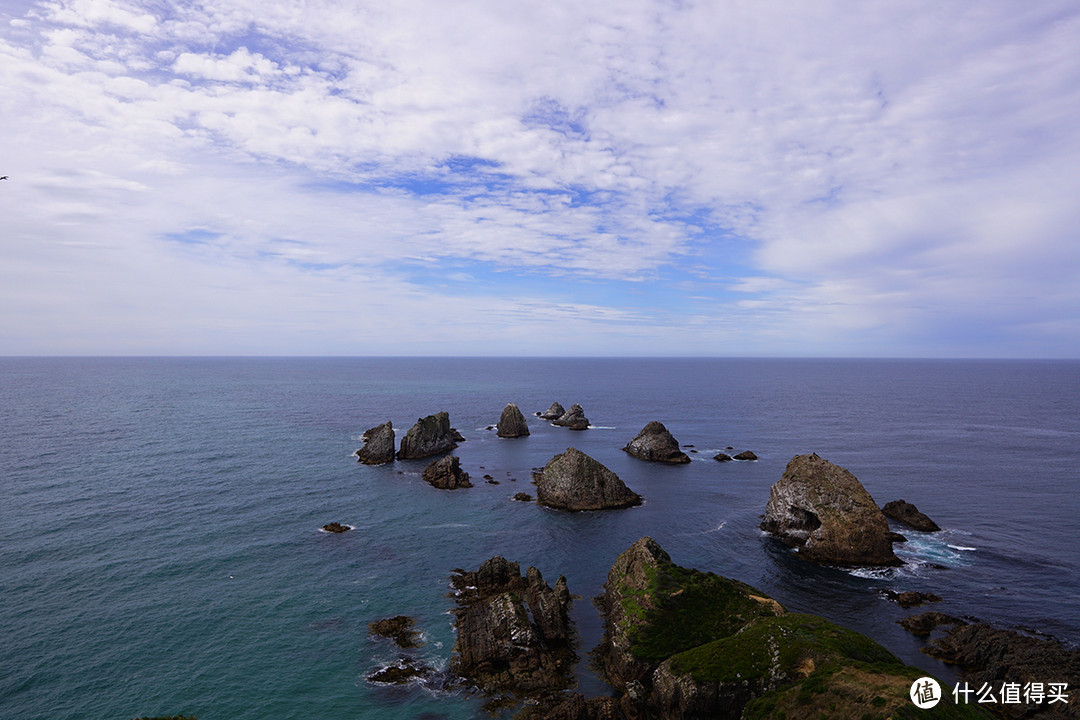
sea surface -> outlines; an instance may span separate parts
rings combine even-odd
[[[730,359],[54,359],[6,358],[0,367],[0,717],[13,720],[116,719],[185,712],[204,720],[319,718],[484,718],[480,699],[430,683],[397,688],[373,686],[364,677],[399,656],[387,642],[368,636],[368,622],[400,613],[416,616],[425,641],[420,657],[445,669],[453,648],[448,577],[455,568],[474,568],[494,554],[537,567],[549,582],[566,575],[580,638],[579,688],[589,695],[607,691],[588,666],[587,652],[599,641],[603,623],[592,601],[617,555],[645,534],[657,540],[678,563],[746,581],[796,610],[816,613],[876,639],[899,657],[949,682],[953,671],[920,652],[923,643],[895,623],[911,613],[882,598],[881,589],[928,591],[944,596],[932,609],[1080,641],[1080,362]],[[793,455],[813,452],[852,471],[880,504],[903,497],[945,528],[934,535],[900,529],[911,541],[897,549],[906,566],[883,571],[850,571],[810,565],[757,530],[770,490]],[[363,467],[352,456],[363,430],[391,419],[399,439],[417,418],[442,410],[468,439],[455,451],[476,487],[454,491],[433,490],[419,478],[426,460]],[[572,445],[603,462],[646,499],[641,508],[568,514],[510,500],[515,492],[535,493],[529,473]],[[687,466],[657,466],[628,457],[621,448],[651,419],[663,422],[695,460]],[[581,433],[554,427],[532,415],[555,401],[581,404],[593,427]],[[530,437],[500,440],[491,429],[506,402],[516,402],[529,418]],[[758,461],[717,463],[711,457],[729,447],[756,452]],[[333,520],[356,528],[338,536],[319,530]]]

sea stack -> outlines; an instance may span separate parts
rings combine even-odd
[[[541,413],[540,412],[536,413],[540,418],[550,420],[555,420],[562,416],[566,412],[562,405],[555,400],[547,410]]]
[[[821,458],[816,454],[795,456],[788,464],[781,479],[772,486],[761,527],[787,544],[798,547],[800,556],[816,562],[846,566],[885,566],[902,564],[893,553],[888,521],[871,496],[852,473]]]
[[[418,419],[402,439],[400,448],[397,454],[397,459],[417,459],[448,452],[457,446],[456,437],[461,437],[450,426],[448,413],[443,411],[432,415]]]
[[[594,459],[571,446],[563,453],[552,458],[541,471],[534,473],[534,478],[537,488],[537,502],[548,507],[575,511],[588,510],[614,509],[640,505],[641,497],[628,488],[616,474]]]
[[[525,417],[515,403],[508,403],[503,410],[499,421],[497,425],[497,436],[505,438],[515,438],[527,436],[530,434]]]
[[[585,417],[583,409],[579,404],[573,404],[569,410],[552,422],[552,424],[574,430],[586,430],[589,426],[589,420]]]
[[[461,469],[459,458],[455,456],[446,456],[433,462],[426,467],[423,473],[424,481],[439,489],[449,490],[472,487],[469,474]]]
[[[663,424],[657,421],[651,421],[622,449],[627,453],[642,460],[673,464],[690,463],[690,458],[679,449],[679,444]]]
[[[392,422],[388,421],[380,425],[371,428],[365,431],[362,437],[364,444],[355,454],[360,463],[372,465],[388,463],[394,461],[394,450],[395,438]]]

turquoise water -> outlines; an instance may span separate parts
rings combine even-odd
[[[149,714],[191,713],[203,720],[254,718],[479,718],[480,700],[437,686],[373,687],[364,676],[398,656],[392,647],[367,636],[367,622],[393,614],[414,614],[425,634],[424,659],[445,668],[452,648],[447,575],[498,554],[569,580],[583,656],[600,638],[601,621],[591,603],[616,555],[642,535],[652,535],[678,562],[748,581],[795,609],[814,611],[876,638],[905,660],[947,678],[951,672],[919,652],[921,644],[894,623],[909,612],[879,598],[880,588],[929,590],[946,597],[935,609],[1029,627],[1080,643],[1080,557],[1072,528],[1079,510],[1076,463],[1080,444],[1080,362],[410,359],[0,359],[0,503],[0,651],[0,716],[7,718],[129,718]],[[911,534],[904,569],[848,572],[804,564],[756,530],[770,489],[793,454],[815,452],[855,473],[880,503],[903,496],[946,528],[940,535]],[[417,417],[444,409],[468,440],[456,451],[477,487],[451,492],[434,490],[418,479],[425,461],[366,468],[351,458],[363,429],[390,419],[400,437]],[[567,514],[509,500],[518,491],[532,492],[528,472],[571,444],[603,461],[647,500],[642,507],[618,512]],[[619,449],[653,418],[700,451],[688,467],[656,467],[629,458]],[[595,428],[579,433],[553,427],[530,415],[555,401],[582,404]],[[486,429],[511,400],[530,416],[530,438],[503,441]],[[728,446],[756,451],[758,462],[719,464],[709,458]],[[583,692],[606,691],[583,662],[578,673]],[[331,520],[354,525],[355,531],[333,536],[317,529]]]

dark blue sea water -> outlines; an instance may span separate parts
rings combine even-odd
[[[425,634],[424,658],[445,667],[452,647],[447,578],[453,568],[474,568],[495,553],[539,568],[549,580],[567,576],[584,655],[600,638],[601,620],[592,604],[616,555],[644,534],[657,538],[676,562],[747,581],[796,610],[814,612],[872,636],[900,657],[947,679],[951,671],[918,651],[922,644],[894,623],[909,612],[881,598],[880,588],[932,591],[946,598],[935,609],[1044,632],[1080,643],[1080,492],[1080,362],[1011,361],[503,359],[0,359],[0,718],[117,718],[187,712],[201,719],[484,717],[477,699],[424,687],[392,689],[371,686],[363,677],[397,654],[367,634],[368,621],[395,614],[415,614]],[[903,569],[846,572],[805,564],[756,529],[770,489],[794,454],[816,452],[853,472],[880,503],[901,497],[915,503],[946,529],[935,536],[910,532]],[[441,410],[468,439],[456,452],[477,486],[453,492],[433,490],[418,477],[425,460],[367,468],[351,458],[363,429],[390,419],[400,437],[418,417]],[[533,492],[528,472],[572,444],[606,464],[647,500],[640,508],[599,513],[564,514],[509,500],[516,491]],[[634,460],[619,449],[654,418],[699,452],[688,466],[660,467]],[[594,428],[576,434],[531,416],[554,401],[582,404]],[[530,416],[531,437],[504,441],[485,429],[511,400]],[[756,451],[758,462],[716,463],[710,457],[729,446]],[[578,674],[583,692],[605,690],[583,661]],[[317,530],[330,520],[354,525],[355,531],[335,536]]]

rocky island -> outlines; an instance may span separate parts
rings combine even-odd
[[[472,487],[469,473],[463,471],[460,466],[460,461],[458,457],[448,455],[429,464],[422,473],[424,481],[439,489],[449,490]]]
[[[530,434],[525,417],[515,403],[508,403],[503,410],[497,425],[497,433],[498,437],[509,438],[517,438],[527,436]]]
[[[566,427],[572,430],[584,430],[588,428],[590,424],[589,420],[585,417],[583,409],[579,404],[573,404],[567,411],[556,419],[551,424],[562,427]]]
[[[886,518],[873,499],[852,473],[813,454],[796,456],[789,462],[781,479],[773,485],[760,528],[799,550],[800,556],[816,562],[845,566],[885,566],[902,564],[892,551],[893,538]]]
[[[679,449],[679,444],[663,424],[657,421],[651,421],[622,449],[633,456],[646,461],[674,464],[690,463],[690,457]]]
[[[628,488],[616,474],[594,459],[571,446],[564,453],[554,456],[542,470],[533,474],[533,479],[537,487],[537,502],[548,507],[567,510],[593,510],[614,509],[640,505],[641,497]]]
[[[392,422],[388,421],[380,425],[370,428],[364,432],[362,438],[364,445],[355,453],[360,463],[374,465],[389,463],[394,460],[394,451],[395,437]]]
[[[448,452],[457,447],[457,443],[461,438],[457,431],[450,427],[448,412],[443,411],[438,413],[421,418],[410,428],[402,439],[400,448],[396,457],[401,460],[410,459],[418,459]]]

